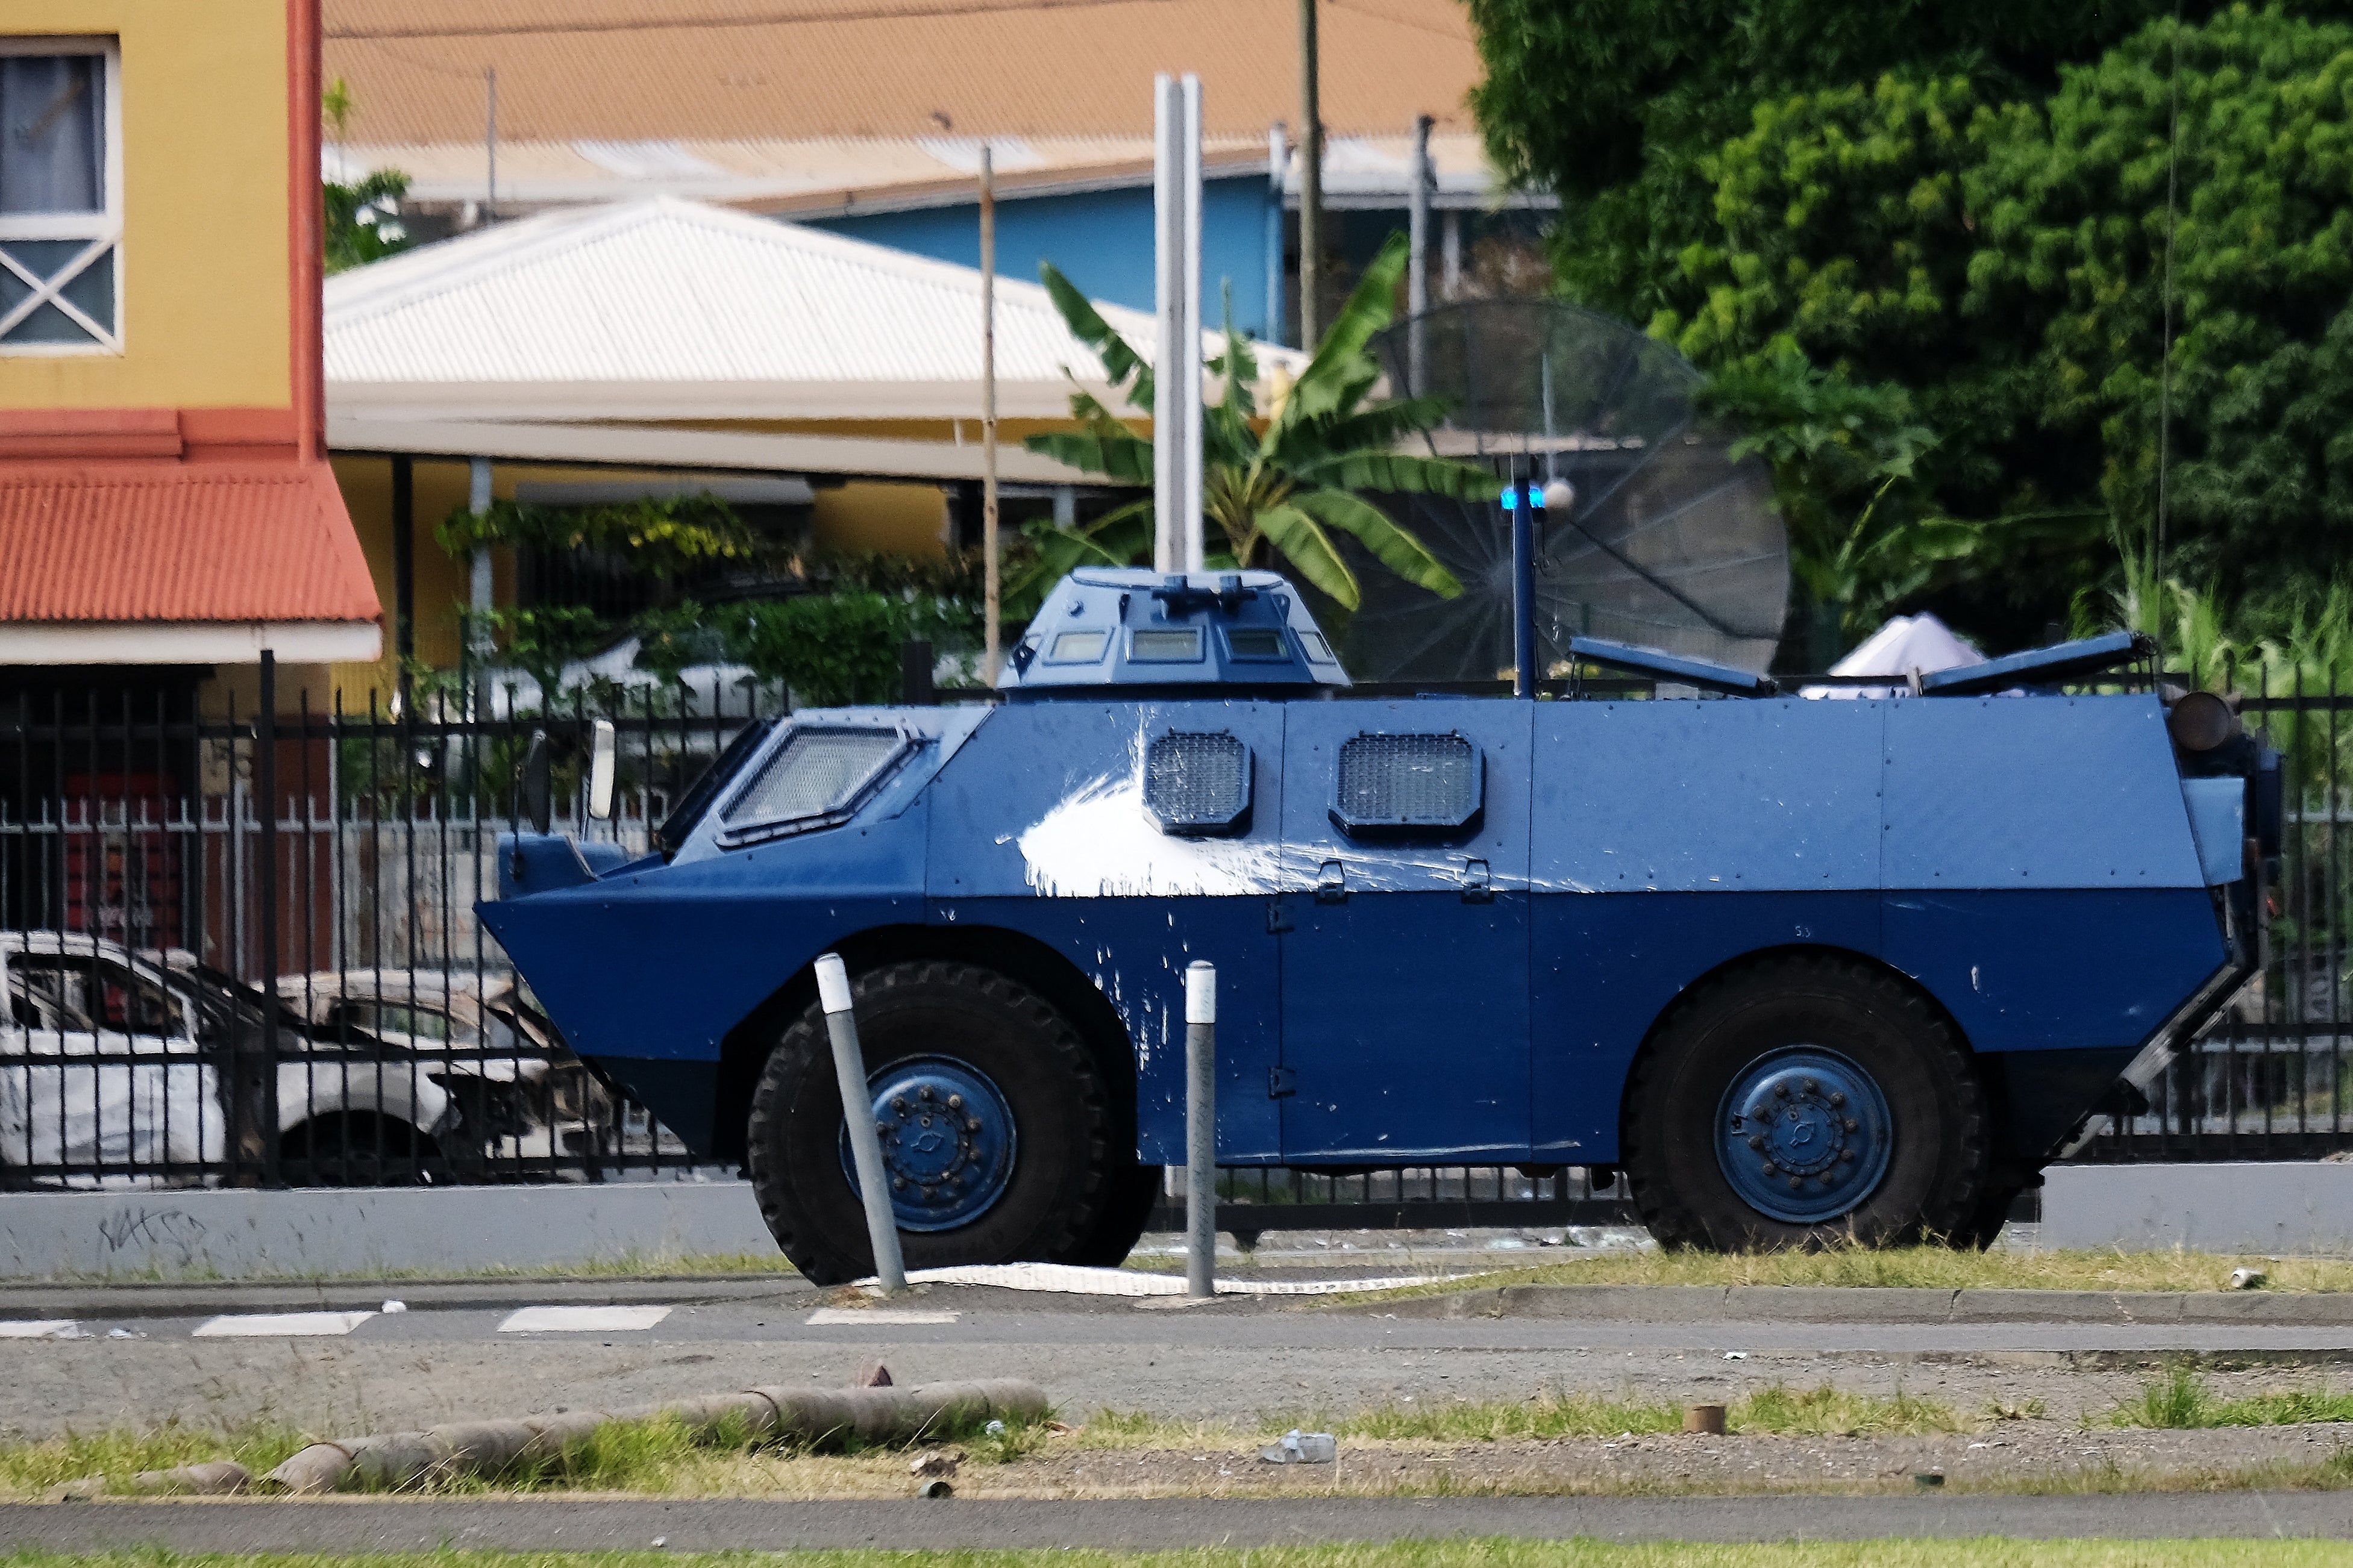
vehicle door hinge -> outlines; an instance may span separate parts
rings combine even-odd
[[[1293,1096],[1296,1091],[1295,1084],[1296,1075],[1294,1070],[1286,1067],[1275,1066],[1268,1069],[1269,1099],[1281,1099]]]
[[[1489,865],[1485,859],[1466,859],[1461,875],[1461,899],[1464,903],[1488,903],[1493,901],[1493,895],[1490,879]]]
[[[1271,935],[1292,931],[1294,928],[1291,914],[1280,900],[1271,900],[1267,905],[1266,929]]]
[[[1323,861],[1320,870],[1315,894],[1318,903],[1341,903],[1346,901],[1347,892],[1344,863],[1336,858]]]

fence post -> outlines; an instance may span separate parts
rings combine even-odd
[[[852,1007],[851,992],[842,960],[829,952],[818,958],[816,971],[878,1277],[886,1295],[904,1291],[906,1283],[898,1232]]]
[[[1197,1300],[1215,1298],[1216,1195],[1215,1047],[1216,972],[1212,963],[1198,960],[1190,964],[1186,975],[1187,1142],[1187,1295]]]
[[[259,710],[256,715],[255,795],[259,807],[260,875],[257,879],[260,906],[261,987],[264,993],[261,1082],[259,1096],[264,1181],[274,1187],[281,1181],[276,1072],[280,1047],[276,994],[280,955],[279,894],[278,826],[275,813],[277,721],[276,661],[272,648],[260,651]]]

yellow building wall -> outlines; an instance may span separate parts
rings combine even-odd
[[[114,37],[120,41],[124,235],[117,256],[122,282],[121,353],[48,356],[0,355],[0,408],[290,407],[286,0],[7,0],[0,7],[0,34]]]

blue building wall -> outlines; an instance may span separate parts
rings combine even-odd
[[[1002,276],[1036,279],[1040,260],[1050,260],[1090,297],[1150,312],[1155,309],[1153,189],[1148,183],[1124,189],[998,200],[997,220],[997,266]],[[1203,198],[1203,315],[1213,329],[1223,321],[1222,287],[1230,284],[1233,324],[1256,337],[1268,337],[1268,273],[1282,267],[1279,239],[1271,247],[1271,195],[1264,174],[1205,181]],[[978,266],[977,202],[960,205],[818,219],[811,226],[967,267]]]

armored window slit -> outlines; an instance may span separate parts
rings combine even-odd
[[[1451,837],[1474,831],[1483,808],[1483,760],[1477,747],[1461,733],[1360,734],[1344,743],[1339,753],[1335,801],[1329,814],[1334,824],[1353,838]]]
[[[1164,834],[1180,837],[1234,836],[1249,831],[1253,772],[1249,747],[1229,732],[1181,732],[1173,731],[1150,741],[1145,752],[1144,802],[1145,812]]]

